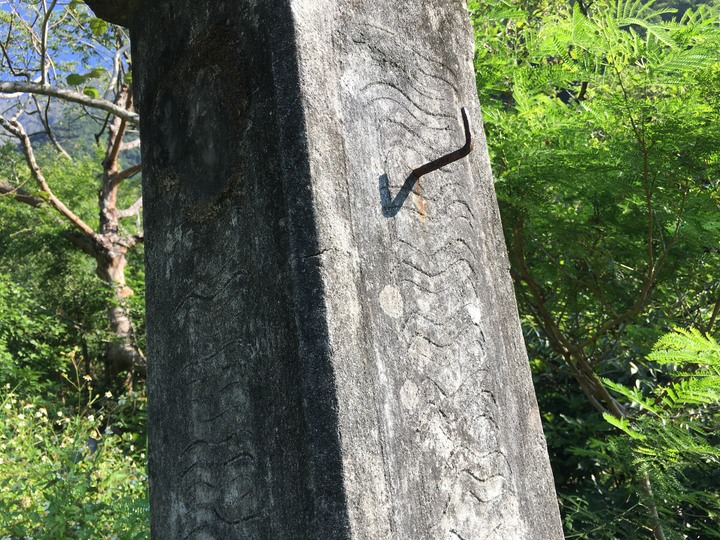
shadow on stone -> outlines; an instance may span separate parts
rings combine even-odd
[[[397,195],[393,198],[390,191],[388,176],[385,172],[379,178],[379,192],[383,216],[388,218],[396,216],[404,204],[409,195],[412,191],[418,179],[412,173],[407,177],[403,185]]]

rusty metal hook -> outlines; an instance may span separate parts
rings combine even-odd
[[[464,129],[465,139],[465,145],[459,149],[445,155],[421,166],[413,170],[411,174],[415,179],[419,179],[420,177],[443,167],[449,164],[461,159],[466,156],[472,151],[474,144],[469,116],[466,108],[462,106],[461,111]]]

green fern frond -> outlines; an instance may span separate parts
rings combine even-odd
[[[639,432],[631,428],[630,422],[626,419],[622,418],[618,418],[614,416],[607,413],[603,413],[603,416],[606,421],[624,432],[632,438],[636,440],[643,440],[647,437]]]
[[[616,20],[615,22],[620,29],[635,26],[642,28],[651,36],[655,37],[660,42],[671,49],[675,49],[678,47],[677,43],[673,40],[668,28],[663,25],[650,23],[646,20],[633,17],[624,17]]]
[[[696,50],[689,51],[682,51],[669,55],[664,56],[655,67],[658,72],[665,73],[688,73],[709,70],[717,60],[711,56],[706,54],[702,54]]]
[[[646,398],[638,388],[631,388],[615,382],[604,377],[601,381],[610,389],[623,397],[632,404],[638,405],[640,408],[656,414],[658,414],[659,410],[651,399]]]
[[[686,329],[677,329],[661,338],[652,353],[647,356],[649,360],[662,364],[700,364],[709,366],[720,367],[720,347],[714,338],[705,336],[696,328]]]
[[[657,10],[651,9],[657,0],[652,0],[645,2],[642,0],[616,0],[615,19],[617,20],[633,18],[647,21],[652,20],[658,20],[661,15],[678,12],[673,8],[665,8]]]

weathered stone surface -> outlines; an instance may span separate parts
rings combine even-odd
[[[471,30],[463,1],[429,0],[407,3],[385,0],[175,0],[144,2],[133,24],[135,87],[142,119],[146,237],[152,527],[154,538],[371,539],[557,539],[562,535],[549,466],[517,316],[474,86]],[[422,178],[412,193],[401,192],[411,169],[463,144],[459,107],[469,107],[479,144],[469,158]]]

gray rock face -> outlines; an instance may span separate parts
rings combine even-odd
[[[425,0],[409,3],[386,0],[166,0],[143,3],[132,24],[135,84],[142,119],[147,270],[151,515],[154,538],[361,539],[559,539],[562,535],[549,464],[518,321],[474,85],[471,29],[463,1]],[[476,149],[469,157],[412,183],[410,170],[464,144],[459,109],[467,105],[475,127]]]

